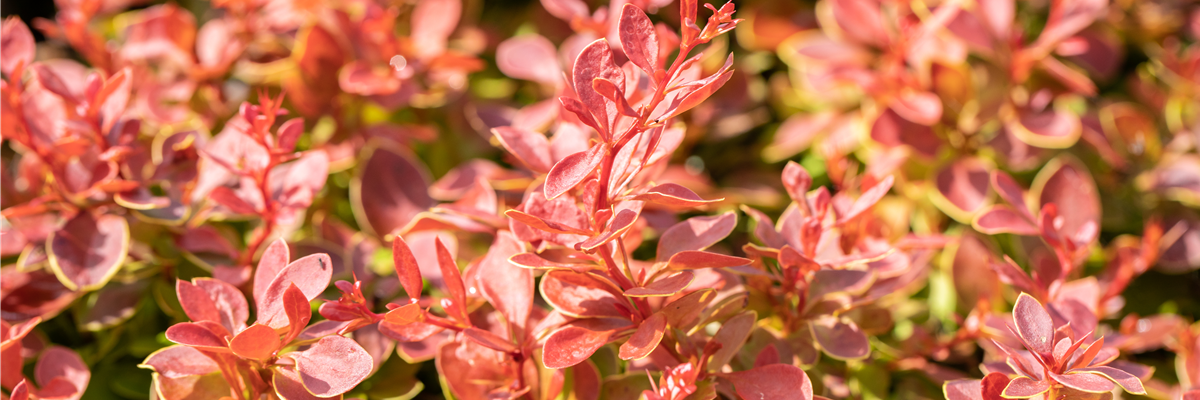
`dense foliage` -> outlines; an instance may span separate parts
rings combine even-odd
[[[1108,399],[1119,398],[1200,400],[1200,66],[1200,3],[1187,0],[887,0],[753,1],[701,4],[696,0],[526,0],[55,0],[53,18],[5,18],[2,29],[0,272],[0,397],[7,399],[648,399]]]

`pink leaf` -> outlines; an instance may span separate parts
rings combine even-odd
[[[34,39],[28,27],[18,18],[11,16],[4,20],[0,37],[0,52],[6,55],[0,63],[0,70],[11,79],[15,69],[18,64],[28,67],[34,58],[36,47]]]
[[[1000,42],[1009,40],[1015,13],[1015,0],[978,0],[976,4],[979,6],[978,12],[986,26],[990,31],[993,38]]]
[[[866,335],[853,323],[847,323],[836,317],[826,316],[812,321],[811,326],[814,337],[826,354],[836,359],[845,360],[861,359],[867,357],[870,351],[870,344]]]
[[[650,189],[645,193],[633,197],[633,200],[640,200],[665,206],[675,208],[683,208],[696,207],[714,203],[724,199],[705,200],[692,191],[680,185],[673,183],[664,183]]]
[[[35,367],[35,380],[43,385],[43,390],[54,380],[59,379],[64,380],[76,389],[72,393],[82,394],[87,387],[91,377],[91,373],[84,362],[75,351],[59,346],[52,346],[42,353]],[[73,399],[79,396],[72,396]]]
[[[197,348],[202,350],[218,352],[230,352],[224,339],[201,324],[195,323],[179,323],[168,328],[165,335],[167,339],[173,342]]]
[[[1019,376],[1011,381],[1005,388],[1002,394],[1005,398],[1029,398],[1045,392],[1049,390],[1051,385],[1044,381],[1034,380],[1024,376]]]
[[[711,341],[723,345],[711,357],[708,365],[709,371],[718,371],[732,360],[735,355],[739,352],[755,327],[757,318],[756,311],[749,310],[736,315],[726,320],[712,337]]]
[[[569,325],[553,333],[546,339],[542,354],[542,361],[546,368],[559,369],[576,365],[590,357],[598,349],[608,343],[616,332],[630,327],[629,321],[617,319],[600,319],[596,320],[584,320],[579,323]]]
[[[504,147],[533,171],[540,173],[546,173],[551,170],[552,164],[549,142],[544,134],[513,127],[498,127],[492,129],[492,132]]]
[[[282,400],[318,400],[323,398],[316,396],[310,392],[305,387],[302,379],[294,367],[282,367],[274,370],[272,377],[272,385],[277,396]],[[333,398],[340,400],[341,396]]]
[[[53,233],[47,241],[47,250],[52,270],[62,283],[70,289],[88,291],[100,288],[116,273],[124,262],[130,242],[129,228],[124,218],[111,214],[103,215],[97,218],[85,211],[68,220],[58,231]]]
[[[355,216],[360,225],[381,236],[392,233],[408,224],[419,212],[424,211],[434,204],[428,193],[429,183],[428,173],[422,165],[415,161],[413,156],[405,150],[388,146],[380,146],[371,152],[365,163],[361,165],[363,173],[351,184],[350,196]]]
[[[882,14],[878,3],[867,0],[838,0],[832,2],[832,11],[837,24],[849,38],[859,43],[880,47],[886,46],[889,41],[889,36],[886,30],[887,23]]]
[[[518,351],[517,347],[510,341],[488,331],[473,327],[469,327],[463,331],[463,335],[479,344],[494,350],[507,353]]]
[[[668,229],[661,235],[657,248],[657,261],[666,261],[679,252],[690,250],[703,250],[723,239],[731,233],[737,224],[737,218],[736,213],[731,211],[720,215],[694,217],[675,225]]]
[[[259,302],[272,282],[278,275],[290,262],[290,253],[287,243],[281,238],[271,243],[262,254],[255,270],[253,293],[256,303]]]
[[[370,355],[351,339],[336,335],[323,338],[306,350],[292,353],[296,361],[296,367],[305,388],[316,396],[323,397],[336,396],[352,389],[372,372],[373,363]]]
[[[1106,393],[1112,391],[1116,386],[1111,380],[1107,379],[1103,376],[1096,374],[1084,373],[1076,374],[1070,373],[1061,375],[1047,370],[1048,377],[1069,388],[1085,392],[1094,393]]]
[[[915,123],[928,126],[936,124],[941,118],[942,112],[942,104],[939,97],[935,94],[930,92],[919,92],[912,90],[903,90],[894,100],[891,107],[898,115],[907,120]]]
[[[264,294],[258,305],[258,322],[274,328],[280,328],[288,325],[287,317],[283,299],[284,294],[292,284],[296,285],[310,301],[320,295],[327,287],[332,275],[332,262],[328,254],[314,254],[295,261],[286,266],[273,281]]]
[[[1069,112],[1051,109],[1039,112],[1027,111],[1020,114],[1019,118],[1008,125],[1009,129],[1022,141],[1036,147],[1049,148],[1067,148],[1074,144],[1082,134],[1082,125],[1079,117]]]
[[[979,214],[973,221],[973,225],[979,232],[991,235],[1006,233],[1029,236],[1034,236],[1038,235],[1038,228],[1029,220],[1018,212],[1008,206],[1002,205],[995,205]]]
[[[627,4],[622,8],[618,28],[621,43],[624,51],[629,59],[649,76],[654,77],[658,66],[657,62],[659,49],[658,38],[653,24],[643,11],[635,5]]]
[[[544,275],[541,282],[541,290],[543,298],[558,311],[567,315],[582,317],[605,317],[626,318],[629,314],[628,308],[615,292],[617,289],[593,274],[576,272],[564,270],[551,270]]]
[[[572,74],[573,83],[580,100],[596,119],[601,129],[599,132],[602,138],[608,138],[612,135],[609,131],[617,112],[615,105],[610,104],[602,95],[593,89],[593,81],[597,78],[607,79],[619,87],[625,87],[625,80],[623,72],[614,64],[613,55],[607,40],[603,39],[598,39],[587,46],[580,52],[574,64]],[[556,197],[551,195],[547,192],[549,198]]]
[[[518,210],[509,210],[504,214],[513,220],[535,229],[546,232],[557,234],[589,235],[592,233],[584,229],[561,223],[547,220]]]
[[[620,346],[619,357],[624,360],[642,359],[647,356],[656,348],[663,337],[667,326],[667,318],[663,313],[659,312],[653,314],[647,319],[641,323],[633,335],[628,341]]]
[[[772,364],[745,371],[721,374],[719,375],[732,383],[737,394],[745,399],[782,399],[786,398],[808,400],[813,399],[813,390],[811,382],[803,370],[792,365],[784,364]]]
[[[1131,394],[1141,395],[1145,395],[1146,392],[1140,379],[1136,376],[1125,371],[1115,368],[1107,366],[1095,366],[1097,367],[1080,368],[1072,369],[1069,374],[1082,373],[1095,374],[1104,377],[1121,386],[1127,392]]]
[[[628,231],[636,221],[639,215],[639,210],[628,209],[621,209],[611,220],[605,230],[594,236],[586,240],[575,245],[576,250],[582,250],[589,253],[614,240],[618,239]]]
[[[159,374],[168,378],[179,378],[187,376],[202,375],[219,372],[219,366],[215,361],[196,349],[185,345],[174,345],[156,351],[148,356],[138,367],[151,369]]]
[[[687,288],[694,278],[694,273],[685,270],[668,277],[658,279],[645,286],[633,288],[625,291],[625,295],[635,297],[660,296],[671,296]]]
[[[736,267],[750,264],[752,260],[744,258],[702,251],[688,250],[677,252],[668,261],[668,267],[676,269],[692,269],[715,268]]]
[[[733,59],[733,54],[730,54],[722,68],[712,75],[701,80],[689,83],[693,90],[681,89],[685,94],[671,101],[663,115],[657,117],[658,120],[665,120],[679,115],[697,106],[706,100],[726,83],[732,77],[733,73],[730,69]]]
[[[496,63],[501,72],[510,77],[515,78],[535,81],[545,84],[556,84],[562,80],[562,69],[557,59],[555,45],[544,37],[536,34],[526,34],[508,39],[500,43],[496,49]]]
[[[881,199],[889,191],[893,184],[894,180],[893,176],[890,175],[869,189],[865,190],[860,197],[856,200],[848,211],[843,215],[839,216],[838,223],[843,223],[852,219],[870,208]]]
[[[1054,326],[1049,315],[1041,303],[1025,292],[1019,295],[1013,310],[1013,320],[1016,327],[1016,331],[1030,350],[1040,354],[1051,354]]]
[[[478,278],[484,297],[505,316],[505,319],[512,325],[524,329],[532,311],[535,292],[533,270],[519,267],[508,261],[523,250],[523,245],[509,231],[499,231],[492,245],[478,266]]]
[[[548,200],[552,200],[572,189],[581,182],[598,167],[607,153],[607,146],[598,142],[586,151],[575,153],[564,158],[554,165],[549,171],[543,189],[545,195]]]

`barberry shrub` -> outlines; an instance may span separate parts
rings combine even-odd
[[[1200,4],[1183,0],[937,0],[926,2],[859,0],[700,2],[696,0],[418,0],[211,0],[54,0],[51,14],[7,16],[0,36],[0,399],[626,399],[630,400],[900,398],[1084,400],[1123,398],[1200,400],[1200,26]]]

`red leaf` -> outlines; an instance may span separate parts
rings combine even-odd
[[[220,186],[213,189],[209,194],[210,199],[228,208],[235,214],[244,214],[253,215],[258,213],[255,207],[242,198],[230,188],[224,186]]]
[[[993,187],[1002,198],[1018,210],[1032,218],[1032,213],[1028,210],[1024,189],[1009,175],[1003,171],[993,170],[991,177],[991,183]]]
[[[662,296],[671,296],[685,289],[693,281],[694,273],[685,270],[666,278],[660,278],[643,287],[632,288],[625,291],[625,295],[635,297]]]
[[[288,321],[289,331],[283,343],[289,343],[301,333],[307,326],[311,318],[312,311],[310,302],[306,296],[295,284],[291,284],[282,297],[284,311]]]
[[[634,4],[626,4],[622,9],[622,13],[618,25],[619,36],[623,49],[629,60],[653,78],[658,67],[658,58],[659,44],[654,25],[643,11]]]
[[[811,187],[812,183],[812,178],[808,172],[799,164],[793,161],[789,161],[785,166],[782,173],[782,182],[789,197],[796,203],[807,206],[808,202],[807,198],[807,194]]]
[[[229,343],[229,348],[239,357],[261,361],[268,360],[282,345],[278,333],[273,329],[265,325],[255,324],[240,332],[231,339]]]
[[[992,235],[1004,233],[1008,233],[1027,236],[1036,236],[1039,232],[1038,228],[1028,219],[1010,207],[1005,205],[994,205],[981,213],[975,218],[972,224],[975,229],[982,233]]]
[[[870,344],[866,335],[853,323],[847,323],[836,317],[826,316],[812,321],[811,326],[814,337],[826,354],[836,359],[845,360],[861,359],[867,357],[870,351]]]
[[[435,205],[428,193],[430,178],[424,166],[417,162],[411,154],[402,149],[389,146],[378,146],[373,151],[369,150],[370,157],[361,165],[363,173],[351,182],[350,195],[354,213],[359,225],[378,235],[390,234],[406,225],[419,213]]]
[[[12,79],[14,71],[18,65],[28,66],[34,60],[36,45],[33,37],[29,29],[19,18],[9,17],[4,20],[0,37],[0,52],[6,55],[0,63],[0,71]]]
[[[875,120],[871,128],[871,138],[888,148],[905,145],[910,147],[919,155],[928,159],[935,158],[944,143],[929,126],[917,124],[899,116],[895,111],[889,108]]]
[[[839,224],[847,222],[870,208],[880,200],[889,191],[893,184],[894,180],[893,176],[890,175],[869,189],[865,190],[860,197],[856,200],[848,211],[844,215],[840,215],[838,221]]]
[[[195,348],[183,345],[174,345],[156,351],[148,356],[138,367],[143,368],[148,368],[167,378],[178,378],[196,375],[205,375],[210,373],[219,372],[219,365],[213,360]]]
[[[592,81],[592,88],[604,98],[616,105],[616,112],[629,117],[637,117],[640,115],[629,104],[625,96],[624,89],[611,81],[601,78],[597,78]]]
[[[379,329],[381,333],[399,342],[405,343],[412,342],[419,342],[428,338],[433,335],[443,331],[445,329],[435,325],[418,322],[400,325],[389,322],[385,320],[379,323]]]
[[[532,170],[538,173],[546,173],[551,170],[552,162],[549,142],[544,134],[509,126],[503,126],[491,129],[491,131],[505,149]]]
[[[197,348],[202,350],[218,352],[229,352],[226,342],[223,338],[202,325],[195,323],[179,323],[168,328],[165,335],[167,339],[173,342]]]
[[[466,290],[461,273],[453,257],[447,249],[441,242],[440,238],[436,238],[435,242],[438,264],[441,271],[449,294],[452,298],[452,308],[446,311],[463,323],[467,321],[466,306]],[[445,306],[444,300],[442,305]]]
[[[311,301],[321,294],[327,287],[332,275],[332,262],[328,254],[314,254],[295,261],[286,266],[273,281],[264,294],[258,305],[258,322],[276,328],[282,328],[288,324],[283,297],[288,288],[294,284],[302,291],[307,300]]]
[[[261,301],[262,298],[272,282],[279,274],[290,263],[290,255],[287,243],[281,238],[271,243],[264,251],[261,256],[255,270],[253,294],[256,304]]]
[[[607,228],[599,234],[575,245],[576,250],[581,250],[590,253],[613,240],[620,238],[627,231],[631,228],[636,221],[639,215],[639,210],[629,209],[621,209],[611,220]]]
[[[679,269],[692,269],[715,268],[734,267],[748,265],[752,262],[746,258],[731,256],[703,251],[691,250],[681,251],[670,257],[668,261],[668,268]]]
[[[624,360],[642,359],[647,356],[656,348],[663,337],[667,326],[667,318],[663,313],[657,312],[641,323],[633,335],[628,341],[620,346],[619,357]]]
[[[545,84],[557,85],[563,78],[562,70],[557,57],[557,51],[555,45],[544,37],[536,34],[527,34],[507,39],[496,47],[496,63],[501,72],[512,78],[536,81]]]
[[[410,303],[391,310],[385,314],[384,320],[389,323],[397,325],[405,325],[420,321],[424,315],[424,311],[418,303]]]
[[[732,360],[735,355],[740,352],[743,345],[749,337],[756,325],[757,315],[755,311],[749,310],[741,313],[730,318],[723,323],[717,333],[713,335],[711,341],[723,345],[710,358],[708,365],[709,371],[718,371]]]
[[[543,298],[558,311],[567,315],[578,317],[604,317],[627,318],[629,311],[624,301],[617,296],[617,289],[609,283],[590,273],[585,273],[562,270],[552,270],[543,275],[541,283],[541,290]]]
[[[809,400],[813,399],[813,391],[811,382],[803,370],[792,365],[784,364],[772,364],[745,371],[721,374],[719,375],[732,383],[737,394],[744,399],[782,399],[787,398]]]
[[[479,344],[494,350],[507,353],[515,352],[519,350],[512,342],[488,331],[473,327],[463,330],[463,335]]]
[[[1002,394],[1005,398],[1029,398],[1045,392],[1050,389],[1050,384],[1044,381],[1037,381],[1023,376],[1019,376],[1011,381],[1005,388]]]
[[[373,364],[371,356],[351,339],[336,335],[323,338],[306,350],[292,353],[296,361],[296,368],[305,388],[314,395],[321,397],[336,396],[352,389],[372,372]]]
[[[1031,190],[1044,208],[1047,204],[1057,204],[1058,215],[1063,219],[1060,231],[1078,242],[1089,243],[1098,236],[1101,211],[1099,192],[1088,170],[1076,161],[1068,158],[1060,158],[1051,161],[1038,175]]]
[[[1016,327],[1016,331],[1029,350],[1037,353],[1046,355],[1051,354],[1054,326],[1050,316],[1040,302],[1025,293],[1020,293],[1013,310],[1013,320]]]
[[[97,218],[86,212],[81,212],[69,220],[47,240],[47,252],[52,270],[64,286],[74,290],[88,291],[100,288],[116,273],[124,262],[130,242],[129,228],[124,218],[116,215],[103,215]]]
[[[608,343],[617,331],[630,328],[629,321],[614,319],[600,319],[598,320],[583,320],[590,322],[572,324],[553,333],[546,339],[542,354],[543,365],[547,368],[558,369],[570,367],[582,362],[592,355],[598,349]]]
[[[988,199],[990,178],[987,165],[979,160],[971,158],[962,158],[947,166],[938,172],[935,180],[938,191],[944,199],[948,201],[953,208],[946,211],[956,218],[961,218],[973,215],[985,206]],[[934,203],[941,206],[939,202]]]
[[[697,207],[718,202],[725,199],[705,200],[695,193],[683,186],[673,183],[664,183],[650,189],[645,193],[633,197],[633,200],[640,200],[674,208],[680,208]]]
[[[1070,374],[1083,373],[1099,375],[1112,381],[1121,386],[1127,392],[1131,394],[1141,395],[1145,395],[1146,392],[1140,379],[1136,376],[1125,371],[1115,368],[1107,366],[1095,366],[1097,367],[1079,368],[1072,369],[1068,373]]]
[[[737,224],[737,217],[735,212],[731,211],[720,215],[694,217],[673,226],[665,231],[660,237],[657,249],[657,261],[669,261],[675,254],[689,250],[703,250],[723,239],[731,233]]]
[[[419,299],[423,286],[422,279],[418,263],[413,253],[407,244],[401,236],[396,235],[392,244],[394,268],[402,286],[410,299]]]
[[[1082,125],[1079,117],[1069,112],[1051,109],[1046,111],[1036,112],[1028,111],[1020,113],[1019,118],[1009,123],[1008,127],[1015,136],[1022,141],[1036,147],[1049,148],[1067,148],[1074,144],[1082,134]]]
[[[669,325],[678,329],[685,329],[690,328],[691,324],[695,323],[700,314],[716,297],[716,290],[712,289],[702,289],[683,296],[676,300],[664,306],[660,311],[667,317],[667,321]]]
[[[575,153],[564,158],[554,165],[548,173],[543,189],[544,194],[548,200],[552,200],[573,188],[581,182],[598,167],[607,153],[607,147],[601,143],[597,143],[586,151]]]
[[[492,245],[478,266],[478,279],[484,297],[504,315],[506,321],[519,328],[516,332],[522,334],[533,308],[533,300],[536,289],[532,270],[519,267],[508,261],[523,251],[523,245],[509,231],[499,231]],[[520,337],[515,332],[514,337]]]
[[[625,87],[625,79],[622,70],[614,64],[613,55],[607,40],[599,39],[590,44],[581,51],[575,61],[572,72],[573,84],[579,99],[596,119],[601,129],[599,133],[602,138],[611,138],[609,130],[616,115],[615,108],[610,110],[607,100],[593,89],[593,81],[597,78],[607,79],[619,87]],[[547,197],[551,198],[555,197],[548,190]]]
[[[564,96],[559,98],[559,100],[565,110],[570,112],[574,115],[584,124],[592,128],[597,132],[603,132],[602,128],[599,124],[587,109],[587,106],[583,104],[580,100]]]

